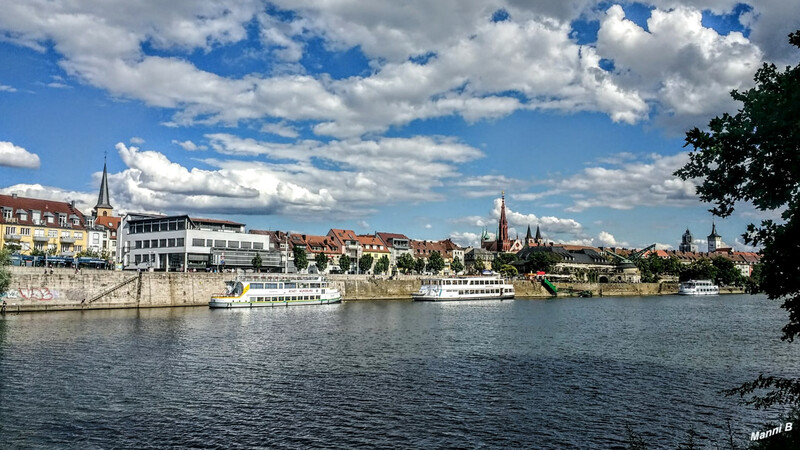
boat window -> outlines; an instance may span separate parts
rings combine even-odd
[[[278,287],[278,283],[264,283],[264,288],[267,289],[277,289]]]
[[[284,286],[284,288],[289,289],[295,289],[296,287],[296,283],[285,283]]]
[[[250,286],[251,289],[262,289],[264,288],[264,284],[262,283],[251,283]]]

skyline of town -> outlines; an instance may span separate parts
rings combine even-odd
[[[688,227],[703,247],[713,221],[728,246],[751,251],[741,240],[746,224],[770,217],[744,204],[728,219],[713,218],[694,193],[695,183],[671,176],[687,159],[682,134],[691,126],[704,126],[711,117],[735,109],[728,92],[749,87],[756,69],[764,62],[793,63],[797,57],[785,40],[800,12],[800,4],[660,1],[615,3],[586,1],[551,5],[495,1],[410,3],[404,9],[390,2],[371,2],[369,7],[351,8],[344,3],[248,2],[142,5],[62,4],[57,2],[4,5],[9,13],[0,18],[0,59],[11,63],[0,67],[0,193],[75,202],[85,211],[95,205],[103,161],[107,156],[110,196],[116,212],[154,212],[229,219],[259,229],[323,234],[332,226],[363,232],[397,231],[418,239],[452,239],[462,246],[476,245],[484,228],[495,234],[500,212],[500,192],[505,191],[510,237],[524,236],[527,226],[539,226],[546,240],[596,246],[677,248]],[[90,36],[74,32],[75,27],[92,31]]]

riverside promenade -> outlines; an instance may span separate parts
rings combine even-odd
[[[83,269],[78,273],[71,269],[54,269],[52,274],[42,268],[20,267],[10,267],[12,282],[8,290],[0,298],[6,302],[7,313],[43,311],[190,306],[206,306],[212,295],[223,291],[225,282],[236,274],[198,272],[182,273],[114,271]],[[414,275],[403,275],[395,279],[380,276],[360,275],[328,275],[329,280],[342,292],[345,301],[394,299],[411,301],[411,293],[419,289],[422,277]],[[558,283],[559,296],[571,296],[574,292],[591,291],[596,296],[626,296],[667,295],[677,293],[677,283],[638,283],[634,284],[618,283],[605,284],[591,283]],[[550,294],[537,282],[515,279],[514,284],[517,298],[551,298]],[[722,289],[722,293],[740,293],[741,290]]]

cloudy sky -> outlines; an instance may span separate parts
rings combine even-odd
[[[324,234],[330,227],[403,233],[422,240],[452,237],[462,244],[474,243],[483,227],[496,231],[500,192],[505,191],[512,237],[540,224],[544,236],[555,241],[603,245],[676,247],[686,227],[701,239],[710,232],[712,217],[694,195],[694,184],[676,179],[670,174],[688,160],[682,134],[691,126],[704,126],[712,116],[737,109],[728,92],[751,86],[753,74],[762,63],[795,64],[799,56],[788,43],[787,34],[800,27],[800,2],[765,0],[746,4],[725,0],[657,0],[642,3],[565,0],[309,1],[208,0],[136,1],[0,1],[0,192],[78,201],[88,213],[96,201],[103,160],[107,156],[112,203],[118,211],[180,213],[242,221],[250,227]],[[737,246],[745,226],[763,215],[745,206],[716,226],[726,243]]]

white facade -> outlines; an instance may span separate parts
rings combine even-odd
[[[257,253],[268,263],[272,256],[279,258],[278,252],[270,251],[269,236],[245,233],[245,225],[227,221],[207,219],[194,219],[187,216],[158,216],[138,214],[128,214],[122,220],[118,234],[120,245],[118,262],[126,269],[181,271],[188,270],[221,270],[234,267],[250,267],[252,259]]]

